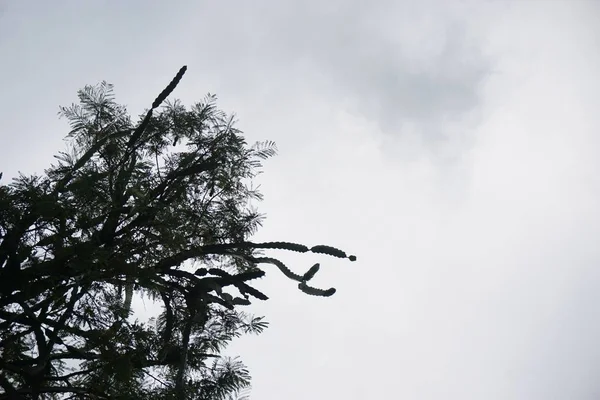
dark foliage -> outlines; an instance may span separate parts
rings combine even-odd
[[[79,90],[79,104],[61,108],[60,114],[68,119],[72,129],[68,136],[70,149],[56,157],[59,161],[40,176],[19,176],[10,185],[0,184],[0,378],[1,398],[19,399],[52,398],[103,399],[234,399],[250,386],[250,374],[240,361],[220,356],[225,345],[243,333],[260,333],[268,323],[238,310],[255,298],[264,300],[268,297],[250,284],[265,274],[258,264],[272,263],[306,293],[319,296],[331,296],[336,289],[321,290],[306,284],[319,271],[318,263],[301,275],[294,273],[278,260],[260,255],[264,249],[274,248],[347,257],[343,251],[322,244],[311,248],[288,242],[254,243],[247,241],[260,225],[262,216],[251,207],[251,201],[262,197],[250,184],[261,165],[261,161],[275,154],[274,142],[266,142],[248,146],[231,118],[216,108],[214,95],[187,109],[176,100],[157,110],[181,80],[186,70],[185,66],[134,126],[125,108],[114,101],[111,85],[104,83]],[[132,319],[131,302],[135,293],[145,296],[162,310],[159,316],[144,322]]]

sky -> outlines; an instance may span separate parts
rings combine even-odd
[[[275,269],[257,284],[271,299],[248,307],[250,313],[265,315],[271,326],[260,336],[239,338],[227,353],[241,356],[253,375],[252,399],[416,399],[504,400],[599,399],[600,395],[600,246],[596,246],[600,231],[600,135],[600,2],[579,0],[466,1],[332,0],[327,2],[274,0],[236,1],[7,1],[0,2],[0,169],[6,177],[43,171],[63,147],[68,124],[57,117],[58,106],[72,104],[79,88],[105,80],[114,84],[117,98],[135,116],[145,109],[183,64],[189,69],[172,96],[189,105],[214,92],[222,109],[236,115],[248,141],[275,140],[280,154],[266,162],[258,181],[266,198],[258,207],[268,217],[254,241],[280,240],[336,246],[359,258],[354,262],[310,254],[276,253],[290,268],[301,273],[317,261],[323,267],[313,282],[320,287],[337,287],[338,293],[327,299],[307,296]],[[151,312],[137,301],[138,312]]]

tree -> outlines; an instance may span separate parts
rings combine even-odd
[[[312,247],[286,242],[253,243],[248,240],[264,219],[253,207],[252,201],[263,199],[252,183],[263,161],[276,153],[274,142],[261,142],[249,147],[231,117],[216,108],[214,95],[187,109],[176,100],[159,109],[187,71],[185,65],[135,126],[125,108],[114,101],[113,86],[105,82],[79,90],[79,104],[60,108],[60,114],[68,119],[72,129],[68,135],[69,150],[55,157],[59,160],[41,175],[19,176],[10,185],[0,184],[0,376],[1,398],[162,399],[232,399],[250,386],[250,374],[240,360],[221,357],[222,347],[243,333],[259,333],[268,326],[262,317],[255,317],[238,310],[255,298],[266,301],[268,297],[249,283],[266,275],[260,264],[272,263],[306,293],[318,296],[331,296],[336,289],[317,289],[307,283],[320,268],[317,263],[302,275],[294,273],[278,259],[264,256],[265,250],[274,248],[347,257],[343,251],[322,245]],[[132,320],[131,301],[136,292],[162,305],[161,315],[149,321]]]

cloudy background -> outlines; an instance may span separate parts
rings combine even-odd
[[[467,1],[240,1],[8,1],[0,2],[0,168],[5,177],[42,171],[62,147],[68,124],[56,117],[58,106],[72,103],[79,88],[105,80],[115,84],[117,99],[137,116],[185,63],[189,70],[174,95],[189,105],[209,92],[218,94],[220,108],[236,113],[249,140],[276,140],[279,156],[267,161],[259,182],[266,198],[260,207],[268,217],[256,240],[286,240],[310,244],[331,244],[358,256],[358,262],[284,252],[281,259],[298,272],[318,261],[323,267],[315,283],[322,287],[336,286],[338,293],[329,299],[307,297],[276,270],[259,284],[272,298],[250,308],[254,314],[266,315],[272,326],[261,336],[238,339],[228,353],[241,355],[253,374],[252,399],[524,399],[600,399],[600,216],[597,205],[600,198],[600,111],[600,2],[579,0]]]

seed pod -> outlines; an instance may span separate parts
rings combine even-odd
[[[208,273],[222,277],[226,277],[227,278],[231,277],[231,274],[221,269],[215,268],[210,268],[208,271]]]
[[[158,96],[154,101],[152,105],[152,109],[156,108],[169,96],[176,87],[187,70],[187,66],[183,66],[178,72],[177,74],[169,84]]]
[[[232,295],[228,293],[224,292],[221,294],[222,299],[226,301],[227,302],[231,303],[233,299]]]
[[[261,292],[254,288],[244,283],[238,282],[234,283],[241,293],[246,293],[251,295],[261,300],[268,300],[268,296],[267,296]]]
[[[285,242],[268,242],[264,243],[260,243],[257,247],[264,248],[268,248],[281,249],[299,252],[308,252],[309,250],[307,246],[295,243]]]
[[[234,305],[249,305],[252,303],[247,299],[238,297],[234,297],[231,303]]]
[[[241,281],[245,281],[254,279],[261,278],[265,275],[265,272],[261,270],[257,270],[253,271],[248,271],[237,274],[233,276],[236,279]]]
[[[301,282],[300,284],[299,282],[298,288],[305,293],[310,295],[324,297],[329,297],[335,294],[336,290],[335,288],[331,288],[326,290],[316,288],[308,286],[305,282]]]
[[[208,294],[203,295],[207,301],[211,303],[216,303],[221,305],[229,309],[234,309],[233,305],[229,303],[225,300],[219,297]],[[223,294],[222,292],[221,295]]]
[[[269,263],[277,266],[284,275],[290,279],[297,281],[302,281],[302,276],[296,274],[292,271],[280,261],[276,259],[268,257],[263,257],[259,258],[255,258],[254,261],[258,263]]]
[[[318,245],[311,248],[310,251],[314,253],[318,253],[325,254],[340,258],[346,258],[347,256],[345,252],[336,248],[330,246],[322,245]]]
[[[320,267],[320,265],[319,263],[315,263],[302,277],[302,281],[305,282],[306,282],[313,278],[318,271]]]

